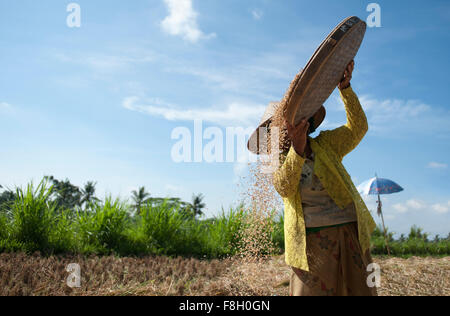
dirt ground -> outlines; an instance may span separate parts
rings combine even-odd
[[[283,296],[288,295],[290,269],[285,264],[282,256],[274,257],[259,263],[241,259],[232,259],[204,261],[194,259],[158,257],[132,258],[66,256],[62,257],[43,257],[38,254],[33,255],[17,254],[0,254],[0,295],[137,295],[164,296],[168,295],[207,296],[221,295],[226,296]],[[373,258],[381,266],[381,287],[377,290],[381,296],[430,295],[450,295],[450,257],[442,258],[423,258],[413,257],[408,259],[392,258]],[[65,270],[69,263],[78,263],[81,269],[81,287],[72,289],[65,284],[70,273]]]

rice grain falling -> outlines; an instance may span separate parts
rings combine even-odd
[[[266,166],[263,162],[259,161],[254,164],[249,164],[249,176],[240,179],[244,184],[243,198],[245,205],[245,214],[242,227],[238,234],[237,257],[247,263],[263,262],[278,250],[275,246],[272,240],[274,229],[273,222],[275,217],[281,209],[282,204],[280,199],[272,184],[272,174],[263,171]]]
[[[275,218],[283,208],[283,204],[281,199],[274,187],[272,181],[273,172],[284,162],[285,154],[291,145],[288,139],[285,123],[287,104],[294,88],[294,84],[292,82],[283,99],[275,110],[273,117],[267,131],[260,130],[261,134],[264,135],[259,148],[261,155],[256,163],[251,163],[248,165],[249,173],[249,177],[241,177],[243,192],[243,198],[246,208],[246,214],[243,227],[240,231],[238,240],[241,241],[238,247],[238,252],[239,256],[247,261],[263,261],[278,250],[271,239],[274,232],[273,222]]]

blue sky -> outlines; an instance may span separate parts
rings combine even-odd
[[[209,217],[240,201],[239,177],[246,174],[245,163],[175,163],[171,157],[171,150],[176,141],[171,138],[172,131],[179,126],[193,130],[193,118],[202,119],[205,127],[217,127],[223,130],[229,126],[256,127],[267,103],[281,99],[294,76],[306,63],[316,48],[336,24],[347,16],[356,15],[365,20],[371,14],[365,10],[370,1],[313,1],[237,0],[215,1],[195,0],[77,1],[81,9],[81,28],[69,28],[66,23],[68,1],[0,0],[0,183],[9,187],[22,186],[31,180],[38,181],[45,175],[67,178],[79,186],[91,179],[98,182],[98,196],[108,193],[127,198],[132,190],[144,185],[154,196],[178,196],[189,201],[193,193],[204,193]],[[369,119],[369,132],[357,149],[343,160],[356,185],[376,174],[395,181],[406,189],[402,193],[383,197],[386,224],[397,233],[406,232],[413,223],[433,234],[448,235],[450,219],[450,107],[448,103],[449,80],[450,4],[446,1],[377,1],[381,8],[381,28],[369,28],[357,58],[353,84]],[[346,122],[343,107],[335,91],[326,104],[328,114],[322,129],[333,128]],[[365,198],[369,209],[376,210],[374,198]]]

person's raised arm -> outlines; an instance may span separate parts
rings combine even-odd
[[[340,91],[340,96],[344,103],[347,117],[347,124],[333,130],[323,131],[320,136],[332,149],[340,158],[342,158],[354,149],[361,141],[367,132],[368,130],[368,124],[366,116],[357,96],[352,89],[350,83],[354,67],[354,60],[348,65],[343,78],[338,87]]]

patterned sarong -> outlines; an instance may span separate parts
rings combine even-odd
[[[357,227],[356,223],[351,223],[343,226],[328,228],[313,233],[309,233],[306,238],[307,244],[307,254],[310,272],[304,271],[294,268],[291,276],[289,294],[293,296],[376,296],[377,292],[375,287],[370,288],[367,284],[367,278],[370,274],[366,270],[368,264],[373,263],[369,251],[363,256],[358,239]]]

